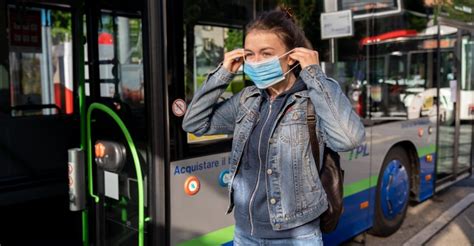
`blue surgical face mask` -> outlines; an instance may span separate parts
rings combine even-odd
[[[266,60],[258,62],[253,62],[245,61],[244,66],[244,73],[249,76],[256,86],[256,87],[260,89],[264,89],[276,84],[280,82],[285,79],[285,77],[295,66],[287,71],[284,74],[280,64],[279,59],[285,56],[293,50],[290,51],[276,58],[276,56]]]

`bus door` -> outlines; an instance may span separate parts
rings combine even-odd
[[[86,130],[86,138],[88,148],[86,152],[87,182],[90,236],[93,245],[144,245],[146,236],[145,220],[148,215],[148,198],[147,194],[149,177],[148,167],[149,135],[147,131],[143,66],[142,29],[141,14],[136,3],[116,4],[113,9],[94,4],[86,5],[87,21],[87,37],[85,61],[85,90],[87,106]]]
[[[78,141],[77,134],[78,130],[75,109],[73,77],[72,37],[71,12],[69,8],[59,8],[38,2],[34,5],[25,0],[21,3],[1,1],[0,5],[2,30],[0,41],[0,123],[2,127],[0,134],[0,186],[7,188],[1,192],[0,205],[14,204],[40,198],[65,195],[65,168],[64,164],[67,160],[65,156],[57,153],[65,153],[69,147],[77,145]],[[20,189],[23,195],[17,195]]]
[[[454,181],[460,179],[469,175],[471,167],[472,140],[473,138],[474,102],[473,60],[474,42],[472,30],[468,30],[449,22],[440,25],[439,52],[440,56],[439,83],[439,125],[437,175],[437,190],[442,189]]]
[[[472,145],[473,133],[474,107],[474,29],[469,32],[464,30],[458,41],[460,46],[461,55],[458,63],[461,67],[460,72],[460,82],[458,86],[458,94],[460,99],[457,111],[458,111],[459,125],[459,137],[457,141],[458,151],[458,157],[456,171],[459,175],[468,172],[472,169],[472,162],[471,155],[473,147]]]
[[[226,52],[243,47],[244,29],[245,24],[252,18],[253,12],[252,2],[246,1],[219,1],[215,2],[197,1],[170,1],[168,13],[168,45],[169,87],[170,156],[169,169],[166,174],[169,178],[169,235],[170,245],[218,245],[231,243],[233,236],[234,224],[233,215],[225,215],[228,206],[229,158],[232,135],[215,135],[198,137],[192,134],[184,132],[181,127],[183,114],[181,105],[190,103],[194,94],[203,84],[210,71],[214,70],[222,61]],[[249,85],[245,80],[243,73],[240,69],[227,89],[221,96],[220,100],[225,100],[239,92],[244,86]]]
[[[0,205],[2,213],[2,228],[0,237],[3,244],[28,244],[34,240],[36,244],[44,244],[53,237],[64,244],[71,244],[78,239],[76,232],[78,227],[74,223],[80,221],[80,214],[69,212],[65,203],[67,199],[67,149],[79,145],[79,126],[76,93],[76,75],[73,71],[78,61],[71,48],[77,43],[72,31],[75,27],[73,21],[72,1],[0,1],[0,178]],[[69,226],[68,230],[60,235],[45,225],[45,221],[58,228]]]

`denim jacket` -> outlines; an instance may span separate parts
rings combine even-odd
[[[324,144],[335,151],[347,151],[361,144],[365,139],[365,129],[358,115],[354,112],[348,99],[344,94],[336,81],[326,76],[318,65],[311,65],[301,71],[300,76],[306,84],[307,90],[294,93],[286,102],[276,121],[272,125],[272,136],[268,142],[266,186],[268,209],[273,230],[277,231],[297,227],[318,218],[327,208],[327,202],[326,195],[322,187],[311,150],[306,120],[307,99],[314,104],[317,117],[317,128],[320,150],[321,154],[324,148]],[[247,87],[237,94],[226,100],[219,102],[219,98],[235,75],[220,66],[211,72],[200,90],[196,92],[183,120],[183,129],[198,136],[217,134],[233,134],[232,149],[230,159],[229,205],[227,213],[231,212],[233,208],[233,182],[239,167],[243,150],[252,129],[257,119],[260,103],[262,98],[261,91],[254,86]],[[318,162],[322,163],[322,156]]]

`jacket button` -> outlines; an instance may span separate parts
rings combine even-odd
[[[271,197],[270,202],[271,204],[275,204],[276,203],[276,199],[272,198]]]
[[[276,229],[280,229],[281,228],[281,224],[276,224],[275,227]]]
[[[270,175],[272,174],[272,169],[267,169],[267,174]]]

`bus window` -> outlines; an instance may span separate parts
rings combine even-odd
[[[435,70],[434,70],[436,54],[433,47],[424,47],[423,44],[434,37],[404,37],[402,38],[394,36],[396,38],[385,40],[376,45],[373,49],[377,55],[376,58],[370,58],[370,104],[371,118],[374,120],[396,120],[415,119],[424,116],[431,116],[434,123],[436,116],[436,103],[437,97],[435,85]],[[394,35],[398,33],[405,35],[411,35],[411,30],[399,30],[386,33],[384,35]]]
[[[428,71],[426,63],[432,63],[433,61],[434,52],[422,52],[410,54],[409,71],[408,70],[407,87],[417,88],[422,87],[422,88],[427,86],[431,87],[433,85],[425,84],[428,82],[433,83],[433,71]]]
[[[194,34],[194,43],[192,51],[191,49],[193,59],[192,64],[186,64],[186,74],[191,76],[185,76],[185,85],[187,98],[193,98],[187,95],[193,95],[202,85],[210,71],[214,70],[217,65],[223,61],[224,53],[235,49],[243,47],[243,30],[235,28],[223,27],[208,25],[195,25],[193,30]],[[241,67],[235,77],[221,97],[221,101],[227,99],[244,88],[244,77]],[[231,137],[226,135],[219,135],[198,137],[192,134],[188,133],[188,143],[194,143]]]
[[[473,131],[474,107],[474,59],[474,41],[472,36],[465,36],[462,38],[461,57],[461,75],[460,106],[460,131],[461,135],[459,139],[459,150],[458,163],[460,172],[470,169],[471,157],[471,151],[472,139],[469,134]]]
[[[119,99],[132,108],[143,107],[144,103],[144,93],[143,66],[142,61],[143,59],[141,33],[141,20],[137,18],[132,18],[120,16],[114,16],[110,14],[102,14],[99,24],[98,43],[99,41],[100,79],[100,93],[101,97]]]
[[[195,39],[194,52],[192,87],[193,90],[187,94],[194,92],[200,87],[206,78],[207,73],[215,68],[218,63],[222,62],[224,53],[238,48],[243,47],[243,31],[238,29],[203,25],[197,25],[194,27]],[[242,75],[242,69],[237,73],[241,76],[236,76],[222,97],[226,99],[229,98],[234,94],[240,91],[244,87],[244,83]],[[192,81],[187,81],[184,83],[188,84]]]
[[[173,40],[169,41],[169,51],[171,62],[177,68],[171,73],[173,79],[170,91],[170,104],[177,99],[183,99],[186,103],[190,103],[196,91],[200,88],[210,72],[216,68],[223,60],[225,52],[243,47],[245,25],[251,19],[253,6],[252,1],[225,1],[219,2],[197,1],[184,1],[181,6],[177,5],[177,14],[183,14],[183,19],[170,21],[170,30]],[[198,137],[192,134],[182,132],[179,121],[177,124],[171,124],[173,128],[172,132],[176,132],[176,138],[180,139],[189,151],[185,150],[184,155],[199,153],[214,153],[228,149],[228,145],[222,144],[222,141],[230,142],[232,136],[224,135],[218,135]],[[227,99],[240,91],[247,85],[241,69],[222,96],[221,100]],[[179,118],[171,113],[172,120]]]
[[[358,18],[371,16],[374,15],[380,15],[380,12],[391,12],[395,11],[400,8],[400,1],[394,0],[380,0],[376,1],[372,0],[361,0],[357,1],[351,0],[336,0],[340,10],[350,10],[353,12],[354,16]]]
[[[59,10],[53,10],[42,8],[16,8],[12,6],[8,8],[9,38],[10,90],[10,110],[12,116],[45,115],[52,115],[60,113],[72,115],[74,106],[72,67],[72,46],[71,13]]]
[[[9,106],[9,100],[8,102],[9,97],[8,94],[9,92],[8,75],[7,69],[2,65],[0,65],[0,116],[5,116],[9,114],[8,110]]]

